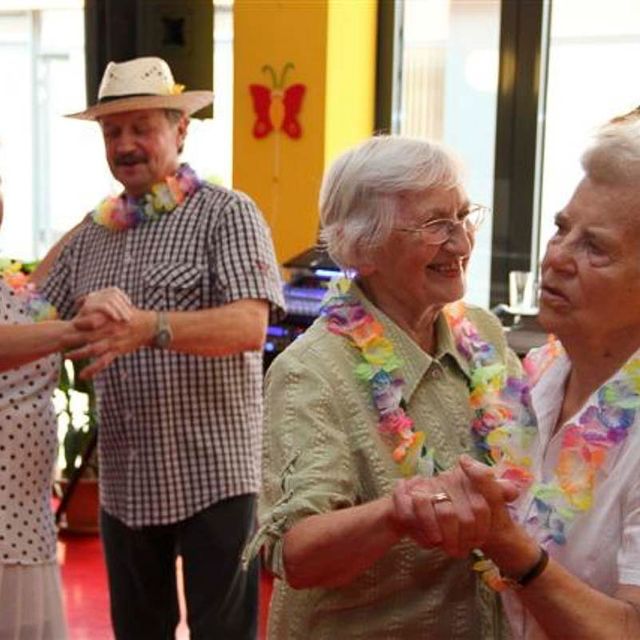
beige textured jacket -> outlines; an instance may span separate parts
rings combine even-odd
[[[329,333],[322,318],[273,362],[266,379],[266,426],[263,467],[264,485],[260,506],[260,529],[246,553],[252,556],[262,545],[268,567],[277,575],[269,619],[269,638],[276,640],[414,640],[498,639],[504,636],[496,598],[479,584],[467,560],[451,560],[440,550],[425,550],[405,539],[345,588],[293,590],[286,583],[282,559],[283,534],[303,517],[368,502],[389,493],[400,476],[387,447],[376,432],[377,417],[367,385],[358,381],[353,371],[361,356],[345,338]],[[425,430],[428,442],[435,446],[438,463],[449,468],[463,452],[471,453],[473,448],[469,427],[471,415],[468,399],[468,363],[457,351],[443,315],[436,324],[438,350],[435,358],[427,354],[392,321],[361,297],[368,310],[379,320],[403,362],[404,400],[417,428]],[[499,357],[515,372],[520,362],[506,346],[502,328],[494,316],[476,307],[466,311],[482,336],[496,346]]]

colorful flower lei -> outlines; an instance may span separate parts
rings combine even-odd
[[[593,497],[598,472],[606,461],[608,453],[626,439],[636,419],[636,413],[640,405],[640,357],[637,353],[597,391],[595,402],[584,407],[574,421],[564,428],[558,462],[552,479],[548,482],[535,484],[530,488],[534,498],[532,514],[527,518],[526,527],[536,532],[536,537],[545,545],[552,543],[560,545],[566,543],[568,528],[577,516],[590,510],[593,505]],[[550,358],[549,351],[561,349],[557,342],[542,349],[540,353],[532,355],[536,360],[543,363]],[[529,362],[525,364],[530,370],[533,364]]]
[[[188,164],[182,164],[174,174],[167,177],[163,181],[153,185],[150,192],[138,198],[131,197],[125,193],[115,197],[108,197],[101,201],[94,211],[92,217],[94,222],[104,226],[113,231],[120,231],[133,228],[147,221],[156,221],[163,215],[171,212],[189,196],[196,192],[201,187],[202,182]]]
[[[403,364],[395,353],[392,344],[383,334],[383,328],[349,292],[351,284],[348,279],[342,278],[333,283],[321,310],[326,319],[329,331],[347,338],[361,352],[363,360],[354,371],[360,380],[370,383],[373,402],[379,416],[378,431],[391,447],[393,460],[400,465],[400,473],[406,477],[417,472],[430,475],[443,468],[437,462],[434,449],[426,444],[424,432],[415,430],[413,420],[407,415],[402,397],[403,380],[397,373]],[[489,434],[506,423],[517,422],[527,427],[526,438],[519,439],[522,448],[535,434],[535,421],[529,406],[528,388],[522,380],[506,376],[506,366],[495,362],[495,348],[481,339],[472,323],[465,317],[463,304],[447,307],[446,314],[459,351],[471,364],[470,400],[474,413],[471,429],[476,445],[490,462],[491,446],[487,440]],[[523,485],[531,482],[531,474],[518,463],[522,457],[514,448],[512,457],[501,460],[502,475]]]
[[[33,283],[29,282],[29,275],[33,270],[32,265],[22,263],[18,261],[5,258],[0,258],[0,277],[9,288],[17,294],[21,298],[27,313],[35,323],[48,320],[55,320],[57,317],[57,312],[54,306],[49,303],[41,294],[37,292]]]
[[[363,361],[356,366],[355,373],[357,378],[370,384],[373,402],[379,416],[378,431],[391,448],[393,460],[400,465],[400,472],[406,476],[412,475],[418,467],[420,472],[432,475],[436,467],[433,449],[425,446],[425,432],[415,430],[413,421],[406,413],[402,396],[403,379],[396,374],[402,363],[394,352],[393,345],[383,334],[383,328],[364,308],[360,302],[349,294],[350,281],[344,277],[332,282],[328,295],[321,306],[321,312],[326,318],[328,330],[349,340],[361,353]]]
[[[636,411],[640,406],[640,357],[635,356],[597,392],[597,404],[586,407],[564,433],[558,463],[552,481],[545,483],[533,483],[530,449],[538,430],[530,399],[530,388],[562,352],[560,342],[553,340],[525,360],[526,379],[506,376],[506,365],[496,362],[495,348],[480,337],[475,327],[465,315],[462,302],[447,306],[445,313],[458,350],[470,364],[470,403],[474,413],[470,428],[477,448],[483,453],[487,462],[495,467],[496,476],[516,483],[522,489],[530,489],[534,498],[534,514],[527,519],[527,528],[535,527],[537,537],[542,544],[565,544],[568,527],[575,517],[591,508],[597,473],[612,448],[623,442],[635,420]],[[391,446],[393,458],[404,476],[420,473],[430,475],[439,470],[433,448],[427,445],[424,432],[415,432],[413,420],[407,415],[402,397],[403,379],[396,374],[402,365],[381,326],[349,292],[351,284],[345,277],[332,284],[322,307],[329,331],[348,339],[361,352],[363,360],[355,369],[357,378],[370,383],[373,402],[379,416],[378,431]],[[483,581],[497,591],[507,587],[494,564],[479,552],[473,568],[481,573]]]

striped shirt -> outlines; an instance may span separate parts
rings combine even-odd
[[[98,402],[101,502],[104,509],[131,527],[178,522],[220,500],[259,490],[262,417],[262,351],[245,352],[223,357],[208,357],[144,348],[119,357],[94,379]],[[269,231],[253,202],[243,194],[206,184],[168,215],[126,231],[114,232],[96,224],[88,224],[63,251],[42,290],[64,318],[73,316],[75,300],[92,291],[115,285],[127,293],[136,307],[155,310],[189,311],[217,307],[242,299],[267,299],[274,314],[283,306],[281,284]]]

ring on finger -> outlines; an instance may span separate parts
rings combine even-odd
[[[431,501],[433,505],[444,502],[452,502],[452,499],[446,491],[442,491],[431,495]]]

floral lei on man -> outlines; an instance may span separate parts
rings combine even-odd
[[[49,320],[53,320],[57,318],[57,313],[55,307],[48,302],[41,294],[37,292],[35,286],[29,280],[29,276],[35,266],[31,264],[26,264],[18,261],[6,258],[0,258],[0,277],[8,287],[20,297],[28,315],[33,321],[38,322]]]
[[[445,308],[445,314],[459,351],[470,364],[470,404],[474,412],[471,429],[475,444],[488,463],[494,465],[497,477],[513,481],[522,489],[529,489],[534,497],[535,514],[527,520],[528,527],[534,527],[541,544],[565,544],[568,527],[575,517],[591,508],[597,472],[605,461],[607,452],[626,438],[640,403],[640,358],[634,357],[608,382],[598,390],[598,404],[587,406],[565,431],[558,463],[553,479],[546,483],[534,483],[531,468],[530,447],[537,433],[537,426],[530,402],[530,388],[563,350],[555,339],[527,359],[525,366],[529,379],[507,376],[505,365],[496,361],[495,348],[483,339],[467,317],[462,303],[455,303]],[[391,448],[393,458],[404,476],[420,473],[430,475],[439,470],[435,451],[427,444],[425,433],[415,429],[412,419],[407,415],[402,397],[403,380],[397,373],[402,364],[381,326],[356,298],[348,294],[352,282],[342,277],[332,284],[321,309],[329,330],[348,339],[361,353],[362,359],[354,371],[357,378],[370,384],[373,402],[379,417],[378,431]],[[503,588],[498,572],[486,561],[481,561],[476,568],[482,572],[485,582],[497,589]]]
[[[137,198],[122,193],[121,195],[108,197],[101,201],[95,209],[92,217],[94,222],[106,227],[112,231],[121,231],[133,228],[147,221],[156,221],[165,214],[170,213],[188,197],[197,191],[203,183],[192,168],[186,163],[180,165],[176,173],[167,177],[162,181],[153,185],[149,193]]]

